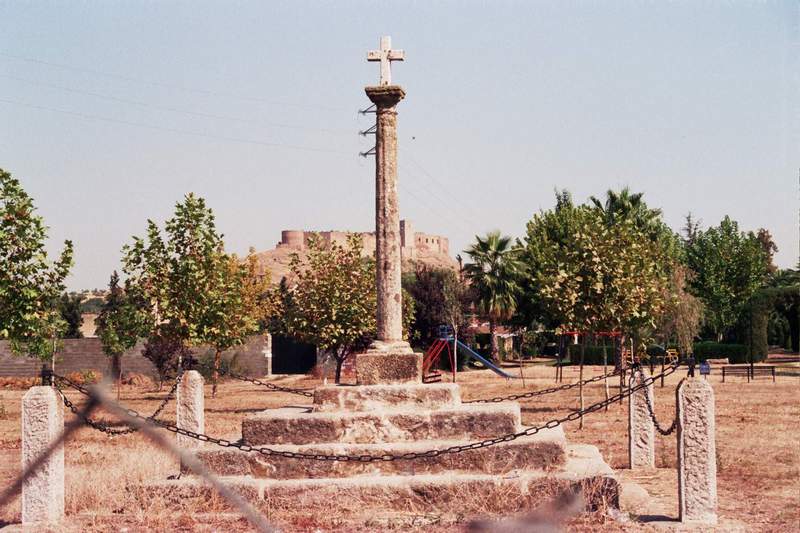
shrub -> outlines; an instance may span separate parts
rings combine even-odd
[[[719,343],[711,341],[694,343],[694,355],[697,361],[701,362],[707,359],[728,358],[730,363],[750,363],[748,354],[749,350],[747,345],[741,344],[733,344]],[[763,361],[766,355],[756,355],[754,362],[758,362]]]

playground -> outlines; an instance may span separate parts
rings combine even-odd
[[[749,383],[742,376],[721,381],[721,375],[714,373],[709,377],[715,391],[717,410],[717,453],[720,530],[788,531],[794,528],[800,519],[795,497],[800,489],[800,456],[796,446],[800,433],[796,421],[800,413],[797,397],[798,377],[779,373],[775,382],[763,377]],[[177,475],[179,469],[176,460],[137,434],[116,438],[83,427],[66,442],[67,519],[62,530],[105,531],[110,529],[151,530],[178,529],[246,531],[250,526],[236,514],[225,512],[217,499],[202,509],[176,505],[166,497],[149,499],[143,508],[135,488],[145,481]],[[674,516],[676,507],[675,436],[656,438],[656,470],[633,474],[627,467],[627,401],[586,416],[584,430],[578,430],[576,421],[564,425],[569,440],[596,445],[623,484],[631,480],[648,490],[646,501],[622,502],[639,510],[645,523],[616,521],[601,512],[575,517],[567,526],[576,531],[649,531],[646,521],[659,516]],[[297,506],[268,508],[268,518],[287,531],[304,531],[319,528],[326,531],[363,531],[393,527],[415,531],[461,531],[472,518],[499,517],[491,502],[481,509],[468,508],[457,514],[431,506],[401,515],[368,517],[356,524],[342,518],[335,509],[357,507],[359,502],[337,502],[330,513],[310,515]],[[239,381],[224,381],[216,399],[207,392],[206,427],[209,434],[235,436],[245,415],[265,409],[305,403],[302,397]],[[465,400],[537,390],[555,386],[553,367],[534,365],[523,367],[525,381],[501,379],[490,370],[471,370],[457,375]],[[20,402],[25,389],[0,389],[0,400],[5,409],[0,418],[0,485],[6,485],[17,473],[20,456]],[[523,424],[534,424],[568,412],[578,406],[577,388],[521,401]],[[122,392],[122,403],[145,413],[154,409],[166,392],[126,385]],[[674,391],[685,369],[666,378],[665,387],[654,386],[657,414],[662,421],[674,417]],[[270,384],[313,389],[320,380],[299,376],[272,378]],[[19,501],[0,510],[0,524],[19,522]],[[604,393],[602,380],[586,386],[587,404],[601,399]],[[578,380],[578,367],[564,367],[564,384]],[[602,375],[602,366],[586,366],[585,377]],[[83,403],[81,395],[69,391],[70,399]],[[164,420],[174,418],[174,408],[166,409]],[[443,371],[442,381],[449,381],[453,376]],[[612,392],[617,381],[611,379]],[[504,369],[517,374],[519,369]]]

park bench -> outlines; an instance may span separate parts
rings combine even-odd
[[[732,375],[730,376],[741,375],[745,376],[749,379],[747,380],[754,379],[756,375],[763,376],[772,376],[773,382],[775,381],[775,366],[771,365],[757,365],[751,366],[723,366],[722,371],[722,381],[725,382],[726,375]]]

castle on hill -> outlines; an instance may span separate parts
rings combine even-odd
[[[400,220],[401,254],[403,260],[411,260],[421,253],[428,252],[449,255],[449,242],[447,237],[419,232],[414,232],[412,224],[409,220]],[[345,245],[349,236],[356,232],[332,231],[281,230],[281,239],[277,244],[277,248],[286,248],[298,251],[306,249],[310,238],[314,236],[321,240],[327,247],[332,243]],[[376,238],[374,232],[357,232],[362,237],[363,255],[374,255],[376,247]]]
[[[326,231],[317,231],[285,229],[281,231],[281,238],[274,249],[258,253],[257,256],[262,266],[270,272],[271,281],[276,283],[288,273],[288,267],[292,254],[297,253],[301,254],[307,250],[309,240],[313,237],[319,238],[326,247],[333,243],[345,245],[350,235],[357,234],[362,238],[362,255],[374,257],[376,249],[376,238],[374,232],[351,232],[334,230]],[[401,256],[404,269],[412,270],[415,262],[438,268],[457,268],[457,263],[449,254],[449,241],[447,237],[415,231],[410,220],[400,220]]]

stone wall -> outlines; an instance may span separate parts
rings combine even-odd
[[[401,247],[403,251],[403,258],[407,260],[415,258],[417,248],[436,253],[449,254],[449,240],[443,236],[418,232],[414,232],[411,221],[401,219],[400,226]],[[293,250],[302,251],[307,249],[309,240],[312,236],[320,239],[325,247],[329,247],[333,243],[345,245],[350,232],[332,230],[327,231],[281,230],[281,240],[277,245],[278,250],[282,248]],[[366,256],[374,256],[376,245],[376,237],[374,232],[358,232],[362,239],[362,253]]]
[[[63,339],[63,346],[56,359],[56,373],[63,375],[73,372],[83,372],[91,370],[105,374],[110,374],[110,358],[103,353],[99,338]],[[236,358],[238,371],[248,376],[262,376],[270,374],[271,364],[271,344],[268,336],[253,336],[243,345],[227,351],[222,355],[226,359]],[[38,375],[41,368],[41,362],[31,358],[15,356],[12,352],[8,341],[0,341],[0,377],[29,377]],[[122,372],[134,372],[154,376],[156,373],[152,363],[141,355],[142,342],[122,355]],[[199,348],[195,351],[198,357],[210,352],[210,348]]]

